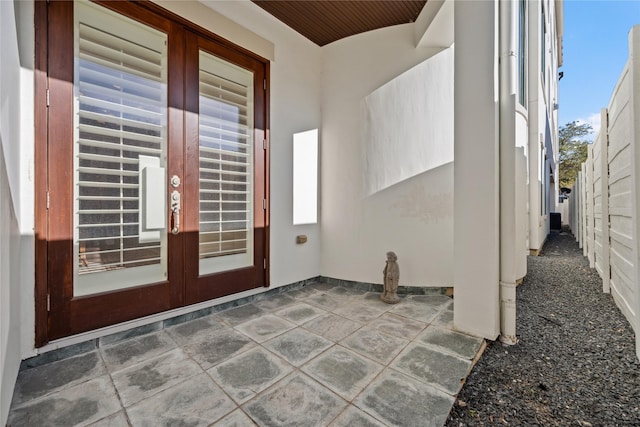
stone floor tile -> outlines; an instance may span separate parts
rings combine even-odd
[[[89,427],[130,427],[126,414],[124,410],[123,410],[104,418],[96,422],[89,425]]]
[[[245,402],[282,378],[294,369],[286,362],[262,348],[258,347],[241,354],[212,368],[207,371],[216,382],[239,404]]]
[[[266,313],[264,310],[251,303],[243,305],[217,313],[216,314],[220,319],[232,326],[235,326],[253,319],[254,319]]]
[[[348,302],[345,298],[341,298],[337,296],[330,294],[326,292],[318,292],[312,295],[311,295],[304,299],[305,302],[316,306],[326,310],[333,310],[339,306],[347,304]]]
[[[359,355],[343,347],[338,346],[334,346],[307,364],[302,369],[303,371],[348,401],[352,401],[361,390],[377,375],[382,371],[383,366]]]
[[[232,329],[225,328],[214,332],[206,339],[191,343],[184,346],[183,350],[195,360],[200,365],[202,369],[206,370],[240,353],[250,349],[256,346],[255,342],[246,336]]]
[[[277,316],[269,314],[237,326],[236,329],[255,341],[261,343],[266,341],[287,331],[296,327],[296,325],[288,321]]]
[[[102,419],[122,409],[114,388],[108,375],[104,375],[55,392],[43,397],[30,401],[22,406],[16,408],[10,413],[7,425],[12,427],[55,426],[67,427],[76,426],[83,426]]]
[[[368,327],[389,335],[406,339],[411,340],[417,336],[426,327],[425,323],[414,320],[391,313],[386,313],[369,323]]]
[[[414,342],[407,347],[393,362],[390,366],[419,380],[433,385],[449,394],[454,395],[460,390],[462,384],[468,373],[471,362],[430,348],[420,343]]]
[[[260,300],[253,303],[256,307],[266,311],[270,311],[277,310],[294,303],[299,301],[285,293],[281,293],[268,296]]]
[[[88,353],[21,371],[18,376],[14,390],[13,401],[14,405],[20,404],[29,400],[43,396],[55,391],[72,386],[81,382],[106,374],[107,370],[103,361],[98,351],[93,351]]]
[[[381,300],[381,293],[373,292],[368,292],[361,298],[354,298],[354,302],[365,306],[372,307],[383,312],[387,312],[393,309],[406,300],[404,296],[400,296],[400,303],[396,304],[392,304],[386,303]]]
[[[385,427],[387,426],[363,411],[352,405],[350,405],[328,426],[331,427]]]
[[[289,291],[287,294],[292,297],[298,299],[306,299],[306,298],[319,292],[314,287],[310,286],[307,286],[303,287],[293,291]]]
[[[245,404],[243,408],[258,425],[266,427],[277,426],[287,427],[308,426],[325,426],[348,406],[346,401],[300,372],[296,372],[278,383],[264,393]]]
[[[450,307],[442,310],[432,321],[432,325],[436,325],[444,328],[451,329],[454,327],[453,318],[454,314],[453,313],[453,304]]]
[[[123,405],[127,407],[172,386],[182,382],[191,377],[204,371],[180,349],[176,349],[112,374],[113,381],[118,391]]]
[[[362,301],[365,302],[379,302],[383,304],[387,304],[382,302],[380,298],[382,294],[379,292],[374,292],[370,291],[362,295]]]
[[[296,328],[285,333],[263,344],[264,347],[272,351],[282,357],[288,362],[296,367],[300,366],[330,347],[333,343],[329,340],[300,328]]]
[[[383,314],[388,310],[384,303],[380,305],[372,305],[370,304],[366,305],[357,303],[355,304],[351,304],[343,305],[331,311],[334,313],[358,322],[365,323],[369,322]]]
[[[157,332],[163,329],[163,321],[157,321],[152,323],[138,326],[119,332],[114,333],[98,338],[98,347],[105,347],[112,344],[133,338]]]
[[[446,420],[454,399],[450,396],[428,385],[387,368],[383,373],[366,388],[355,400],[355,405],[389,426],[408,427],[406,426],[438,427],[442,426]]]
[[[358,329],[362,327],[362,323],[354,321],[332,313],[328,313],[311,320],[303,324],[302,327],[320,335],[334,342],[337,342],[347,337]]]
[[[342,345],[384,365],[389,364],[410,341],[401,338],[383,334],[374,329],[364,327],[357,331],[350,336],[340,342]]]
[[[186,426],[193,427],[210,425],[238,407],[233,402],[211,379],[207,374],[203,373],[163,391],[128,408],[127,411],[133,427]]]
[[[438,308],[444,308],[448,307],[453,304],[453,298],[449,297],[445,295],[410,295],[406,298],[410,301],[428,305]]]
[[[418,336],[417,340],[437,350],[471,360],[475,357],[483,342],[482,338],[475,337],[458,332],[433,326],[431,326]]]
[[[241,409],[237,409],[219,421],[213,424],[211,427],[250,427],[257,426]]]
[[[302,302],[291,305],[281,310],[276,312],[275,314],[288,320],[298,325],[305,323],[307,321],[326,313],[326,311],[321,309]]]
[[[336,287],[337,285],[329,283],[323,282],[318,282],[307,285],[306,288],[307,288],[316,290],[320,292],[325,292]]]
[[[163,331],[157,332],[133,338],[131,338],[101,347],[100,351],[108,369],[112,373],[137,363],[141,361],[164,353],[176,348],[175,342]]]
[[[328,293],[333,294],[341,298],[348,298],[354,296],[360,296],[364,295],[367,291],[353,287],[340,286],[336,286],[328,290]]]
[[[415,320],[425,323],[430,323],[439,313],[442,309],[442,307],[422,303],[410,300],[403,300],[388,312],[398,315]]]
[[[173,338],[176,343],[181,346],[191,342],[203,339],[215,332],[228,327],[221,322],[217,320],[215,316],[211,315],[189,321],[170,327],[166,329],[167,333]]]
[[[17,383],[10,417],[11,425],[93,425],[98,427],[183,425],[248,426],[387,426],[442,425],[460,386],[482,341],[450,330],[453,326],[453,299],[440,295],[408,295],[397,306],[380,302],[380,293],[326,284],[313,284],[292,292],[271,295],[255,302],[135,337],[107,344],[107,340],[95,351],[22,371]],[[95,383],[101,381],[109,390],[96,392]]]

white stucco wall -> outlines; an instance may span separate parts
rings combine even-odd
[[[5,424],[13,393],[13,388],[22,357],[33,344],[33,317],[29,318],[29,308],[33,314],[33,190],[32,169],[29,165],[33,158],[33,128],[32,103],[22,101],[34,97],[31,87],[33,48],[28,55],[29,43],[33,40],[27,35],[23,41],[20,23],[29,20],[33,22],[30,5],[6,1],[0,3],[0,50],[2,57],[0,64],[0,426]]]
[[[553,104],[557,102],[557,73],[558,63],[555,18],[556,20],[555,8],[550,4],[545,10],[545,14],[547,33],[546,37],[545,68],[544,75],[541,71],[540,52],[542,48],[541,43],[541,2],[529,2],[529,35],[528,42],[529,54],[528,58],[529,86],[528,119],[529,131],[528,161],[529,171],[529,247],[533,252],[541,249],[550,230],[550,216],[541,210],[546,203],[546,212],[555,212],[557,200],[557,184],[558,178],[557,165],[554,171],[555,184],[546,187],[551,196],[542,198],[542,185],[549,182],[549,171],[547,166],[543,175],[542,170],[542,164],[546,155],[550,161],[557,161],[557,110],[553,110]],[[549,116],[553,151],[548,153],[545,147],[546,121]]]
[[[453,126],[452,103],[453,75],[452,70],[453,48],[444,50],[403,73],[365,97],[361,104],[363,116],[360,121],[362,129],[361,143],[364,159],[364,170],[363,183],[365,195],[369,196],[422,173],[450,163],[453,159],[452,130]]]
[[[18,258],[13,249],[19,245],[19,229],[10,190],[4,153],[4,138],[0,129],[0,171],[0,397],[0,426],[5,424],[13,393],[13,389],[21,361],[19,320],[20,312],[18,279],[19,277],[17,268]]]
[[[543,179],[541,162],[544,162],[545,150],[544,143],[546,112],[545,97],[540,77],[535,78],[536,83],[530,86],[536,96],[529,103],[529,195],[529,248],[534,251],[542,249],[542,245],[544,244],[548,231],[546,227],[546,221],[547,215],[542,213],[542,192]],[[536,61],[536,67],[540,63]]]
[[[528,162],[528,116],[527,112],[518,108],[515,116],[516,120],[516,129],[515,172],[516,182],[515,205],[515,223],[516,231],[514,236],[516,253],[515,260],[515,278],[518,280],[523,278],[527,273],[527,257],[529,254],[529,221],[528,200],[529,196],[528,177],[529,173]]]
[[[500,212],[499,110],[498,59],[498,7],[495,2],[456,2],[454,10],[456,47],[455,54],[455,135],[454,153],[455,159],[454,182],[455,209],[454,252],[456,263],[454,274],[455,283],[454,326],[460,330],[490,339],[496,339],[500,332]]]
[[[442,49],[415,48],[413,25],[407,24],[361,34],[329,44],[323,48],[322,121],[322,145],[321,152],[322,174],[322,274],[329,277],[381,284],[386,251],[396,251],[401,269],[400,285],[423,286],[452,286],[453,218],[453,127],[453,54],[449,52],[434,60],[439,65],[432,67],[422,62],[438,53]],[[378,162],[386,152],[379,147],[385,143],[395,144],[395,150],[406,150],[409,156],[419,143],[428,154],[440,153],[432,162],[382,179],[383,185],[371,185],[370,178],[379,174],[385,163]],[[411,101],[422,103],[417,110],[411,110],[411,103],[396,102],[412,83],[425,85],[415,92],[434,95]],[[412,142],[390,138],[374,140],[382,133],[404,135],[412,128],[421,134]],[[386,118],[381,112],[380,97],[387,97],[393,107]],[[401,166],[389,161],[385,167],[396,168]],[[419,132],[420,128],[430,128],[436,132]],[[420,77],[413,76],[426,70]],[[446,115],[448,120],[437,120]],[[367,117],[376,121],[367,123]]]

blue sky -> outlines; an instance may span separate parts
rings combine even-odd
[[[559,122],[560,126],[575,120],[591,123],[595,130],[599,129],[600,108],[607,107],[615,86],[628,58],[628,33],[633,26],[640,24],[640,0],[564,0],[564,60],[560,71],[564,72],[564,76],[559,85]]]

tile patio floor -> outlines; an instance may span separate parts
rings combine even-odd
[[[407,295],[398,305],[387,305],[379,300],[380,294],[319,283],[293,291],[278,294],[241,306],[140,336],[101,346],[98,350],[21,371],[14,393],[8,426],[254,426],[442,426],[483,341],[452,331],[453,300],[445,296]]]

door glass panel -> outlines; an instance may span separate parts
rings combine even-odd
[[[80,296],[165,280],[167,269],[167,253],[165,209],[156,209],[164,205],[165,191],[167,97],[166,34],[89,2],[77,2],[75,6],[75,133],[74,156],[75,169],[74,192],[74,249],[75,253],[74,296]],[[155,206],[154,212],[148,212],[146,206]]]
[[[200,204],[199,225],[199,274],[203,275],[253,265],[253,73],[200,50],[199,61],[199,185]]]

